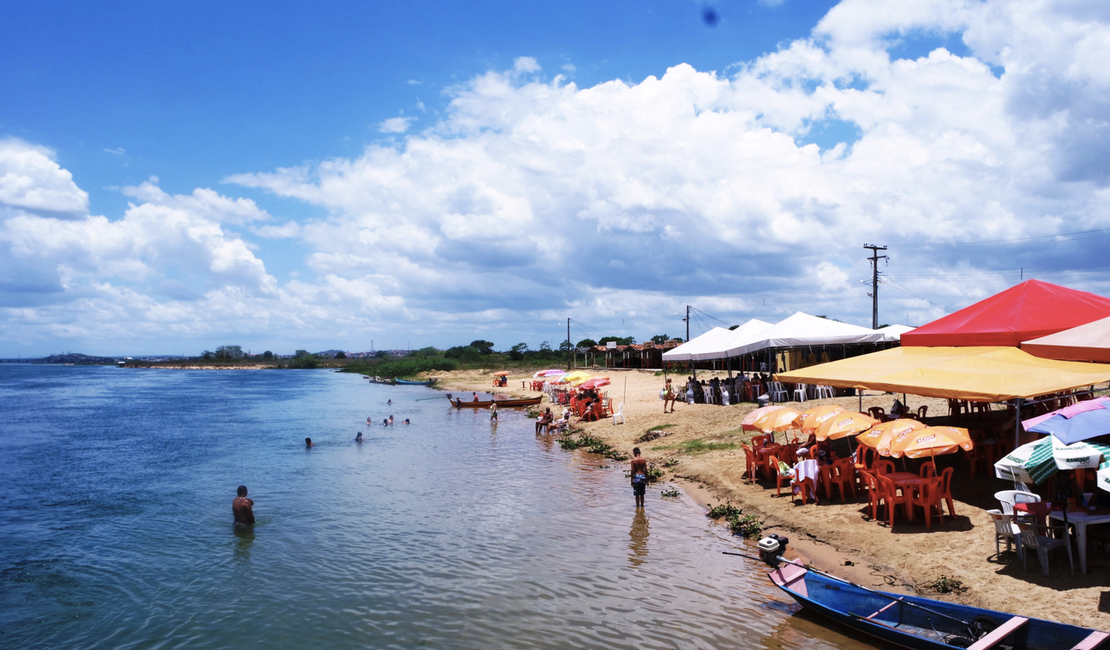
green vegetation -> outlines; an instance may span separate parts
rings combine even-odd
[[[595,453],[614,460],[619,461],[627,460],[628,456],[621,453],[600,439],[584,434],[580,434],[576,439],[573,432],[568,431],[563,435],[558,438],[559,446],[565,450],[572,450],[582,448],[586,449],[589,453]],[[649,482],[652,481],[650,467],[649,469]]]
[[[944,594],[956,592],[963,593],[969,589],[959,580],[950,578],[942,574],[938,580],[925,586],[939,593]]]
[[[680,496],[680,492],[674,487],[672,486],[667,489],[661,491],[661,496],[665,498],[676,498]]]
[[[441,357],[405,357],[394,360],[374,361],[366,359],[349,360],[343,371],[383,377],[396,377],[405,378],[414,376],[422,372],[435,371],[449,371],[458,369],[460,364],[457,360]]]
[[[317,360],[316,356],[304,350],[297,350],[293,358],[288,363],[286,367],[294,369],[311,369],[317,367]]]
[[[711,506],[707,516],[713,519],[726,519],[730,529],[733,534],[745,537],[755,537],[760,535],[762,531],[762,522],[754,515],[743,515],[742,510],[730,503],[721,505]]]
[[[708,442],[700,438],[682,442],[674,445],[666,445],[653,447],[653,450],[673,450],[692,455],[700,455],[711,451],[728,450],[737,448],[738,444],[734,442]]]

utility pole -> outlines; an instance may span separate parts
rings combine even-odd
[[[689,343],[690,337],[690,307],[688,304],[686,307],[686,316],[684,320],[686,327],[686,337],[685,341]]]
[[[879,256],[877,251],[883,251],[887,250],[887,246],[865,245],[863,248],[872,250],[872,257],[868,258],[871,262],[873,269],[872,291],[871,295],[873,302],[873,329],[878,329],[878,293],[877,289],[878,285],[878,269],[877,264],[880,259],[889,259],[886,255]]]
[[[571,320],[568,316],[567,321],[567,339],[568,361],[567,359],[568,367],[568,371],[571,370],[571,361],[574,354],[574,350],[571,346],[570,327],[570,322]]]

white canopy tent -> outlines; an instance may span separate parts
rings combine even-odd
[[[731,349],[736,348],[758,338],[761,333],[773,326],[769,323],[756,319],[752,319],[735,329],[729,331],[729,335],[721,340],[715,349],[698,352],[692,355],[692,360],[710,360],[738,356],[734,353],[730,353]]]
[[[669,351],[663,353],[662,358],[664,362],[689,361],[695,359],[695,355],[718,349],[721,343],[732,335],[732,331],[719,327],[714,328]]]
[[[736,356],[752,353],[771,348],[780,348],[869,343],[881,343],[888,340],[883,332],[798,312],[756,335],[755,340],[728,350],[728,356]]]
[[[900,338],[902,334],[912,331],[917,328],[895,324],[880,328],[876,331],[884,333],[886,343],[887,342],[900,342]]]

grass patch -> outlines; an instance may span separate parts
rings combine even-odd
[[[709,442],[699,438],[672,445],[659,446],[653,447],[653,450],[671,450],[692,455],[698,455],[713,451],[729,450],[738,448],[738,443],[730,442]]]
[[[942,594],[957,592],[961,593],[965,592],[969,589],[959,580],[950,578],[942,574],[936,581],[925,586]]]
[[[665,498],[676,498],[680,496],[680,492],[674,487],[668,487],[670,488],[661,491],[661,496]]]
[[[732,533],[746,538],[759,536],[763,529],[762,522],[754,515],[743,515],[742,509],[729,503],[711,506],[707,516],[713,519],[725,519]]]
[[[583,448],[589,452],[598,454],[616,461],[628,460],[628,456],[620,452],[601,440],[583,433],[576,438],[572,432],[568,432],[558,438],[558,442],[561,448],[565,450],[572,450]],[[650,479],[650,469],[649,471],[649,481]]]

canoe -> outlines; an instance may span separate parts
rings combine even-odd
[[[542,397],[518,399],[504,399],[480,401],[476,402],[470,401],[464,401],[460,398],[453,399],[452,404],[457,408],[489,408],[491,404],[496,403],[499,408],[532,406],[540,404]]]
[[[1046,648],[1081,650],[1110,647],[1110,633],[1041,619],[1014,616],[1006,613],[913,596],[877,591],[813,570],[787,562],[769,573],[770,580],[805,608],[839,623],[853,630],[897,647],[918,650],[946,649],[960,647],[978,650],[1010,648],[1014,650],[1030,650]]]
[[[419,381],[396,379],[395,377],[394,383],[398,385],[411,385],[430,386],[436,382],[436,379],[431,379],[424,381]]]

